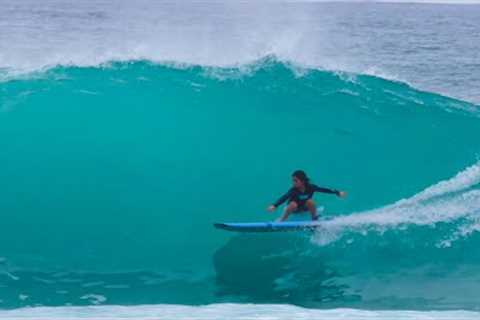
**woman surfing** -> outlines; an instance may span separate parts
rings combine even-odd
[[[277,207],[281,205],[288,200],[288,204],[283,214],[277,221],[283,221],[287,220],[290,214],[295,213],[310,212],[313,221],[318,219],[316,204],[312,199],[315,192],[320,192],[324,193],[335,194],[339,197],[346,197],[346,192],[333,189],[323,188],[311,183],[310,180],[305,172],[301,170],[297,170],[292,175],[292,181],[293,187],[273,204],[266,209],[271,212],[275,211]]]

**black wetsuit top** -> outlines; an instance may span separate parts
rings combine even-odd
[[[319,192],[339,195],[339,191],[337,190],[319,187],[314,184],[307,184],[305,187],[305,191],[303,192],[294,187],[293,187],[285,194],[276,201],[273,205],[277,207],[283,203],[288,200],[288,203],[295,201],[298,206],[298,210],[306,210],[306,201],[312,198],[315,192]]]

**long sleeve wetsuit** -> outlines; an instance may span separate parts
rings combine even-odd
[[[305,208],[306,201],[312,198],[315,192],[319,192],[339,195],[340,193],[338,190],[325,188],[320,187],[314,184],[307,184],[304,192],[302,192],[296,188],[292,187],[289,191],[277,200],[273,205],[277,207],[284,203],[284,202],[288,200],[288,203],[295,201],[299,208]]]

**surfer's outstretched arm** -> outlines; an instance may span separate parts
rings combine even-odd
[[[331,194],[335,194],[340,197],[344,197],[346,196],[346,192],[337,190],[336,189],[332,189],[316,186],[318,185],[312,185],[314,189],[315,192],[319,192]]]
[[[277,207],[281,205],[285,202],[291,197],[292,189],[289,190],[289,191],[282,196],[268,208],[272,211],[276,209]]]

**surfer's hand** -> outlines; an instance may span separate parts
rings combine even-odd
[[[338,197],[345,198],[347,195],[348,194],[344,191],[339,191],[338,193]]]
[[[272,205],[270,206],[266,209],[270,212],[274,212],[276,208],[276,207]]]

